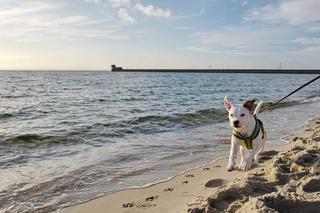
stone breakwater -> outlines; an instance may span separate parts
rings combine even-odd
[[[320,118],[314,118],[306,126],[303,132],[298,133],[290,137],[292,142],[288,147],[281,151],[267,151],[262,154],[261,159],[263,166],[252,171],[245,177],[230,183],[222,186],[206,199],[200,197],[188,206],[187,212],[194,213],[238,212],[236,213],[255,212],[259,213],[266,212],[319,212],[320,206]]]

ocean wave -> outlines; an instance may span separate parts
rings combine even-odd
[[[118,180],[130,177],[138,176],[143,174],[146,173],[150,172],[154,170],[153,168],[144,168],[140,169],[136,169],[116,175],[110,180],[113,181],[118,181]]]
[[[0,212],[25,213],[29,212],[40,213],[50,212],[56,209],[63,204],[63,199],[56,199],[57,196],[61,196],[63,190],[67,191],[66,190],[71,188],[70,186],[77,187],[71,182],[65,182],[65,178],[56,178],[46,181],[40,182],[34,185],[23,183],[12,186],[7,189],[0,192],[0,201],[2,205],[0,208]],[[34,204],[38,204],[35,206]]]
[[[123,137],[130,134],[150,134],[168,131],[172,131],[178,128],[185,128],[199,125],[208,124],[212,122],[222,122],[227,121],[228,118],[226,110],[222,109],[210,108],[200,110],[193,113],[184,113],[168,115],[150,115],[137,117],[127,120],[109,123],[96,123],[91,126],[86,127],[85,131],[81,130],[78,130],[67,135],[51,135],[27,134],[17,135],[5,138],[0,141],[0,146],[6,146],[32,148],[47,148],[52,146],[65,145],[72,145],[84,142],[93,138],[106,138]],[[303,103],[299,101],[290,101],[286,102],[276,104],[269,102],[264,104],[261,111],[270,110],[297,105]],[[5,117],[9,117],[14,115],[8,114],[1,114]],[[104,142],[105,140],[100,141]]]
[[[146,134],[157,133],[166,131],[170,131],[174,130],[178,128],[184,128],[196,126],[198,125],[209,124],[213,122],[223,122],[228,120],[228,116],[225,109],[210,108],[204,109],[194,112],[181,113],[169,115],[148,115],[137,117],[130,118],[131,119],[108,123],[96,123],[88,128],[89,131],[93,131],[97,130],[102,131],[100,127],[105,128],[101,134],[107,137],[121,137],[130,134],[141,133]],[[276,103],[268,102],[263,104],[261,112],[267,110],[269,111],[281,108],[302,104],[304,102],[298,101],[286,101],[288,102]]]
[[[109,162],[110,160],[113,164],[117,164],[120,163],[120,164],[125,162],[129,162],[141,160],[141,157],[140,157],[135,154],[123,154],[121,155],[122,154],[118,155],[113,158],[108,160]]]
[[[311,99],[320,97],[320,91],[313,91],[311,93],[310,91],[310,95],[305,99]]]
[[[0,119],[4,119],[14,117],[14,114],[8,113],[1,113],[0,115]]]
[[[67,175],[52,177],[45,180],[40,180],[34,183],[18,183],[10,186],[0,192],[0,212],[25,213],[33,212],[34,213],[45,213],[54,211],[72,204],[79,203],[98,196],[98,194],[96,193],[91,194],[87,187],[90,186],[95,187],[92,185],[94,180],[96,182],[102,181],[101,182],[109,177],[111,177],[108,181],[111,183],[118,183],[119,180],[139,176],[154,171],[154,168],[147,168],[133,169],[128,171],[124,171],[120,173],[116,173],[116,171],[110,171],[102,173],[96,173],[88,172],[94,165],[90,165],[71,172]],[[77,196],[71,195],[77,190]]]
[[[135,118],[127,122],[127,124],[133,125],[137,125],[145,123],[153,123],[162,126],[173,124],[191,125],[196,124],[203,122],[210,121],[222,121],[226,119],[227,113],[223,110],[221,110],[212,108],[210,109],[206,109],[200,110],[194,113],[185,113],[169,115],[151,115]]]
[[[157,124],[160,126],[167,126],[165,125],[171,126],[172,124],[176,124],[184,126],[191,126],[197,124],[208,122],[219,122],[228,120],[228,116],[225,109],[209,108],[207,109],[203,109],[195,112],[175,114],[171,115],[163,115],[165,116],[157,115],[151,115],[139,117],[123,123],[125,125],[138,125],[148,123]],[[261,112],[267,110],[271,110],[293,106],[298,105],[304,103],[301,101],[289,101],[285,102],[278,103],[268,102],[264,103],[261,109]]]
[[[141,133],[146,134],[157,133],[166,131],[170,131],[174,130],[178,128],[183,128],[190,127],[211,122],[216,122],[225,121],[227,118],[227,113],[225,110],[213,109],[203,109],[205,110],[200,110],[194,113],[184,113],[168,115],[149,115],[131,118],[131,119],[108,123],[96,123],[91,126],[87,127],[85,131],[90,133],[97,134],[98,130],[103,133],[98,133],[106,137],[121,137],[130,134]]]
[[[263,103],[262,107],[261,108],[260,112],[267,111],[265,110],[270,111],[271,111],[276,109],[288,107],[298,105],[303,103],[302,101],[298,101],[294,100],[296,101],[290,101],[277,103],[269,102]]]
[[[0,142],[0,146],[20,147],[31,148],[47,148],[50,146],[63,145],[67,145],[76,144],[82,141],[78,140],[80,139],[76,139],[65,136],[52,136],[48,135],[28,134],[22,134],[24,135],[13,136],[5,139],[4,141]]]

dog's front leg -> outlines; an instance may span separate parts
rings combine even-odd
[[[256,143],[255,147],[249,151],[243,163],[240,167],[240,169],[244,171],[246,170],[250,170],[253,164],[258,164],[259,162],[258,157],[259,159],[259,155],[258,153],[261,148],[262,143]]]
[[[244,162],[245,156],[245,150],[243,146],[240,146],[240,150],[241,158],[239,166],[236,168],[239,170],[241,170],[242,166]]]
[[[229,160],[227,167],[228,172],[229,171],[233,171],[232,170],[236,169],[236,164],[235,160],[236,156],[237,153],[239,148],[239,144],[235,141],[233,137],[232,136],[231,142],[231,146]]]
[[[250,170],[252,165],[254,156],[255,154],[254,150],[249,150],[243,162],[240,166],[240,170],[244,171],[246,170]]]

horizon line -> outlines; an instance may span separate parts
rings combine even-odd
[[[146,71],[148,70],[153,71],[151,70],[158,71],[166,71],[166,70],[170,71],[170,70],[174,71],[175,70],[180,71],[187,70],[185,71],[191,70],[195,70],[193,71],[199,70],[199,71],[203,70],[210,71],[222,70],[223,71],[240,70],[244,71],[245,70],[249,70],[247,71],[253,70],[257,70],[265,71],[263,70],[282,71],[290,70],[297,71],[320,71],[320,68],[268,68],[199,68],[148,68],[127,68],[121,67],[121,71],[139,71],[137,70]],[[0,72],[13,71],[18,71],[16,72],[23,71],[64,71],[69,72],[67,71],[84,72],[89,72],[87,71],[96,72],[112,72],[113,70],[109,68],[103,69],[73,69],[75,68],[69,69],[57,69],[37,68],[19,68],[15,69],[11,68],[12,69],[0,69]],[[116,71],[114,72],[118,72],[120,71]]]

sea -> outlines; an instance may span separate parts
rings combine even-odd
[[[51,212],[127,188],[141,187],[166,180],[180,173],[215,161],[228,155],[231,131],[222,99],[226,96],[235,104],[242,104],[247,100],[256,99],[264,102],[268,109],[259,114],[259,118],[263,120],[268,134],[267,147],[276,147],[287,143],[286,136],[292,132],[299,130],[308,120],[319,115],[320,103],[320,81],[316,81],[288,98],[279,104],[272,104],[303,84],[316,77],[316,75],[266,74],[223,74],[201,73],[124,73],[87,71],[1,71],[0,76],[0,212]]]

